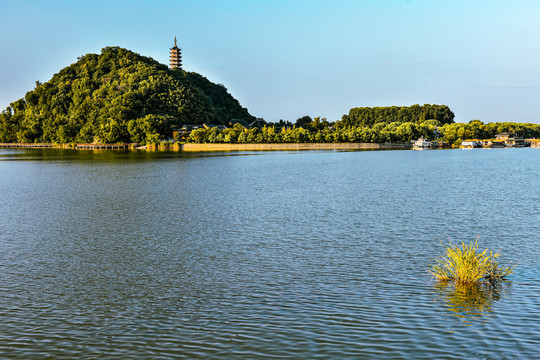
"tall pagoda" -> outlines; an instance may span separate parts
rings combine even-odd
[[[173,69],[181,69],[182,67],[181,53],[181,49],[177,46],[177,41],[176,36],[174,40],[174,45],[170,50],[170,68]]]

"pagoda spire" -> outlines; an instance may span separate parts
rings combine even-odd
[[[173,69],[181,69],[182,67],[182,63],[181,50],[177,45],[177,39],[175,35],[174,41],[174,45],[170,50],[170,68]]]

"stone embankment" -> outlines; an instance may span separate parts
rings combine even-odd
[[[9,148],[69,148],[93,150],[99,150],[112,149],[116,150],[141,149],[155,150],[197,152],[210,151],[284,151],[307,150],[377,150],[400,149],[411,149],[411,143],[263,143],[241,144],[202,144],[188,143],[184,144],[174,143],[165,143],[158,145],[150,145],[143,147],[138,147],[138,144],[72,144],[66,145],[46,143],[0,143],[0,147]]]
[[[94,143],[86,144],[67,144],[45,143],[0,143],[0,148],[54,148],[77,149],[83,149],[98,150],[102,149],[125,150],[138,144],[129,145],[131,144],[92,144]]]
[[[59,147],[54,144],[50,143],[0,143],[0,147],[5,148],[48,148]]]
[[[181,150],[184,151],[257,151],[284,150],[284,151],[291,150],[347,150],[392,149],[411,149],[411,143],[265,143],[243,144],[200,144],[188,143],[181,145]]]

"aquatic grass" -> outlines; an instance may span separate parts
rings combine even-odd
[[[431,266],[430,272],[439,282],[453,282],[461,284],[475,284],[481,282],[496,282],[505,280],[507,276],[511,274],[516,265],[505,267],[500,265],[498,261],[500,254],[486,249],[480,252],[477,238],[475,242],[468,244],[461,242],[461,246],[450,243],[446,250],[445,254],[436,259],[436,264]]]

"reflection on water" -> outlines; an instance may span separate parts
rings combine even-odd
[[[451,311],[451,314],[461,319],[465,322],[484,321],[490,318],[495,303],[508,293],[511,287],[511,282],[507,281],[493,283],[489,282],[484,282],[473,284],[463,284],[451,282],[440,282],[435,285],[435,290],[440,299],[445,303],[447,308]]]

